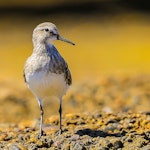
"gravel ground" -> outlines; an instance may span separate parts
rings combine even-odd
[[[27,150],[25,149],[34,150],[39,149],[43,150],[50,149],[75,150],[98,150],[96,149],[107,150],[111,149],[114,150],[122,149],[125,150],[127,149],[132,150],[150,150],[150,113],[145,114],[133,113],[130,112],[126,113],[117,113],[119,114],[95,112],[92,114],[86,114],[88,113],[80,114],[68,114],[64,116],[63,121],[63,134],[58,136],[58,125],[59,121],[57,116],[53,116],[47,119],[44,126],[45,135],[41,139],[37,139],[38,132],[37,127],[30,127],[24,126],[20,124],[1,124],[0,131],[0,148],[7,150]]]
[[[39,111],[38,106],[35,100],[32,100],[33,96],[27,89],[17,88],[15,84],[10,85],[9,83],[0,82],[0,103],[1,101],[0,110],[0,149],[5,150],[35,150],[39,149],[44,150],[48,149],[55,150],[59,149],[64,150],[110,150],[108,149],[117,150],[150,150],[150,114],[149,110],[150,106],[150,75],[142,75],[134,77],[125,76],[119,77],[102,77],[95,81],[91,82],[84,81],[81,83],[73,86],[68,93],[63,102],[63,135],[58,134],[59,125],[58,106],[55,101],[51,103],[47,101],[44,108],[45,112],[44,126],[43,128],[45,133],[41,139],[37,139],[39,124],[39,119],[35,119],[39,117]],[[52,109],[48,109],[50,105]]]

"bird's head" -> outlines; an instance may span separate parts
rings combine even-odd
[[[61,40],[62,41],[69,43],[73,45],[75,45],[74,43],[60,36],[58,32],[57,28],[54,24],[49,22],[44,22],[46,23],[42,23],[37,26],[34,30],[33,33],[33,41],[34,45],[36,42],[36,44],[39,43],[43,43],[47,41]]]

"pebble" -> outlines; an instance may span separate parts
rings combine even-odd
[[[78,143],[72,142],[70,149],[71,150],[86,150],[86,148],[82,145]]]
[[[118,149],[119,148],[123,148],[123,143],[121,141],[117,141],[113,144],[114,148]]]
[[[10,144],[6,147],[8,147],[8,150],[27,150],[22,144],[12,143],[14,144]]]

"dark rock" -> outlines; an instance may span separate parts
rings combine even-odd
[[[133,140],[129,138],[128,141],[129,142],[133,142]]]
[[[21,141],[25,140],[23,139],[23,135],[18,135],[18,139]]]
[[[103,147],[98,150],[109,150],[109,148],[107,147]]]
[[[115,141],[113,145],[114,147],[114,148],[118,149],[119,148],[123,148],[123,143],[120,141],[116,141],[116,143]]]

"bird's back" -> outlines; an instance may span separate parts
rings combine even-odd
[[[63,58],[59,53],[55,47],[53,46],[55,45],[49,45],[51,44],[47,45],[46,44],[48,56],[50,57],[50,63],[48,65],[49,69],[48,70],[53,73],[60,74],[64,74],[64,79],[65,77],[66,84],[71,85],[72,81],[71,74],[67,64]]]

